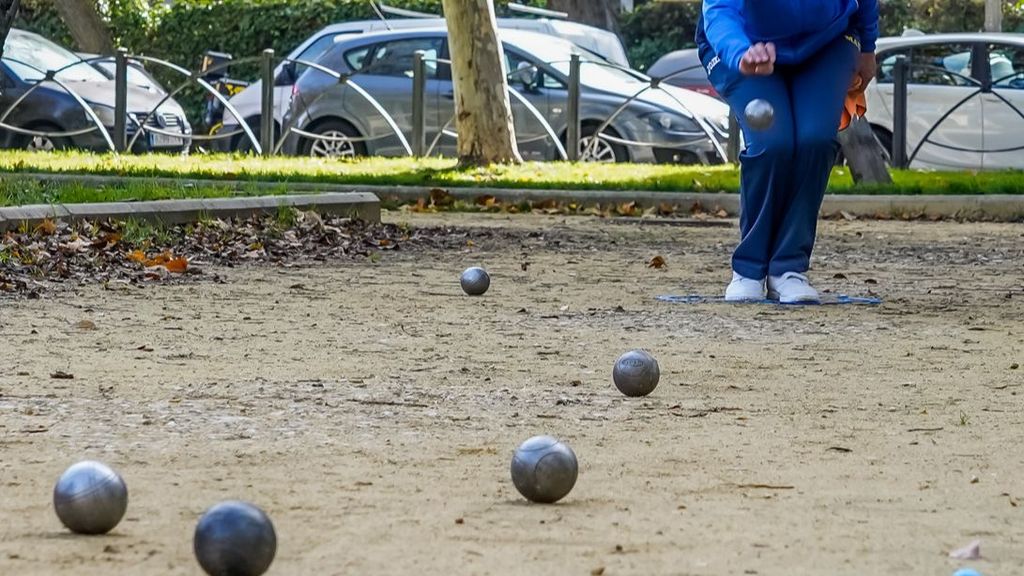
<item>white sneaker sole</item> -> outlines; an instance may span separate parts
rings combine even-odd
[[[820,304],[820,296],[805,296],[796,298],[786,299],[785,300],[780,297],[779,293],[775,292],[768,292],[768,299],[778,301],[782,304]]]

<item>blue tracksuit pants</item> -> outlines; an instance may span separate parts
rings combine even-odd
[[[740,156],[741,175],[740,243],[733,254],[732,269],[746,278],[763,279],[768,275],[779,276],[787,272],[807,272],[815,240],[818,215],[831,170],[839,148],[837,133],[844,102],[855,68],[859,49],[848,37],[840,36],[808,59],[797,65],[777,66],[771,76],[745,76],[718,62],[709,46],[701,46],[702,59],[712,84],[739,118],[746,145]],[[751,130],[742,114],[750,100],[764,98],[774,107],[774,124],[765,131]]]

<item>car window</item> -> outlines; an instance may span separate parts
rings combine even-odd
[[[900,54],[907,57],[910,65],[909,76],[909,84],[948,86],[967,86],[976,85],[968,79],[972,78],[973,54],[971,43],[944,43],[907,47],[885,52],[879,56],[877,79],[879,83],[893,83],[893,70],[896,59]]]
[[[367,63],[367,58],[374,46],[370,45],[347,51],[344,56],[346,64],[351,71],[356,72],[360,71]]]
[[[988,49],[991,71],[991,76],[994,87],[1004,88],[1024,90],[1024,47],[1000,44],[989,44]]]
[[[61,70],[54,78],[63,81],[89,81],[100,82],[108,80],[102,73],[73,53],[41,37],[19,33],[10,33],[4,46],[3,58],[14,74],[26,82],[36,82],[44,79],[46,71]]]
[[[911,52],[911,64],[910,83],[919,84],[950,86],[968,86],[973,84],[967,79],[972,77],[973,52],[971,44],[961,43],[945,43],[919,46],[915,46]]]
[[[514,76],[513,72],[520,69],[528,66],[536,69],[538,76],[538,85],[545,88],[562,89],[567,88],[561,81],[540,69],[534,63],[519,55],[507,49],[503,51],[505,56],[506,69],[510,74],[510,81]]]
[[[371,63],[364,71],[371,74],[386,76],[404,77],[413,78],[413,56],[416,51],[423,51],[426,62],[427,77],[431,79],[438,77],[438,64],[437,59],[441,54],[444,42],[442,38],[414,38],[388,42],[377,45],[373,50]]]
[[[339,40],[347,37],[351,33],[347,32],[343,33],[327,34],[318,38],[299,54],[296,59],[317,63],[320,58]],[[301,64],[296,64],[296,77],[300,76],[309,66]]]

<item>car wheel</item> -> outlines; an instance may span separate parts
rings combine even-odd
[[[237,144],[234,150],[240,153],[250,153],[254,152],[252,142],[244,132],[236,136],[237,140]],[[251,118],[246,120],[253,134],[259,142],[261,138],[261,125],[259,117]]]
[[[67,140],[63,138],[56,138],[48,136],[30,135],[22,135],[19,148],[32,152],[50,152],[58,150],[63,150],[69,147]],[[49,124],[38,124],[30,127],[29,129],[41,132],[62,132],[63,130],[55,125]]]
[[[354,140],[360,137],[356,129],[346,122],[338,120],[330,120],[317,125],[309,131],[325,138],[324,140],[307,138],[303,140],[301,151],[303,155],[319,158],[350,158],[367,155],[364,143]]]
[[[578,145],[578,157],[580,162],[601,162],[608,163],[629,162],[629,155],[627,149],[623,146],[595,136],[596,131],[601,126],[590,124],[581,126],[581,135]],[[613,128],[607,127],[603,133],[619,139],[620,135]]]

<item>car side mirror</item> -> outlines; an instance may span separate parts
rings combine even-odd
[[[275,79],[275,86],[292,86],[297,80],[297,71],[295,62],[285,62]]]
[[[516,70],[512,75],[512,81],[521,83],[526,88],[532,88],[537,82],[539,73],[537,68],[535,65],[528,62],[520,62],[517,66]]]

